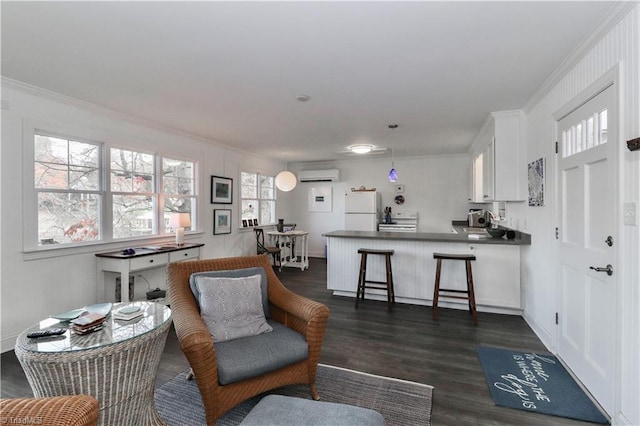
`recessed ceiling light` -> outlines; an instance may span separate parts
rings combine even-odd
[[[365,154],[370,153],[373,149],[373,145],[359,144],[357,145],[353,145],[348,148],[351,152],[358,154]]]
[[[295,98],[300,102],[305,102],[311,99],[309,95],[299,95]]]

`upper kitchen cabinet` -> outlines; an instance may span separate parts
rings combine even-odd
[[[475,140],[470,151],[473,161],[473,179],[472,188],[482,188],[482,197],[472,197],[474,202],[508,201],[524,201],[526,197],[526,170],[522,144],[525,133],[526,120],[523,111],[513,111],[493,112],[490,116]],[[482,163],[482,167],[477,166]]]

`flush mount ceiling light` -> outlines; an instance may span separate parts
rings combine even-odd
[[[358,145],[353,145],[347,148],[352,152],[358,154],[365,154],[369,153],[373,150],[373,146],[372,145],[362,144],[356,144]]]
[[[306,102],[311,99],[309,95],[297,95],[296,98],[299,102]]]

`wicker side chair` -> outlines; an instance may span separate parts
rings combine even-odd
[[[5,424],[35,424],[65,426],[90,426],[98,424],[99,414],[99,403],[94,397],[86,395],[72,395],[66,396],[35,398],[0,399],[0,414]]]
[[[325,305],[305,298],[286,289],[275,274],[266,255],[189,261],[168,264],[168,283],[173,319],[178,338],[195,376],[204,405],[207,423],[213,426],[218,418],[242,401],[271,389],[291,384],[309,384],[312,397],[317,400],[319,396],[315,387],[317,367],[329,312]],[[266,271],[268,286],[268,296],[272,319],[296,331],[304,336],[308,345],[308,358],[259,376],[224,385],[219,384],[215,344],[206,326],[201,318],[197,304],[189,285],[190,274],[199,272],[241,269],[251,267],[263,267]]]

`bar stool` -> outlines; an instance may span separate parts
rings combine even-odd
[[[478,326],[478,322],[472,272],[471,262],[476,260],[475,255],[467,254],[454,254],[434,253],[433,256],[437,261],[432,312],[433,312],[433,321],[437,320],[438,297],[468,300],[469,306],[469,310],[473,317],[474,325]],[[440,281],[442,260],[460,260],[465,261],[466,269],[467,290],[460,290],[444,289],[440,288]],[[466,295],[456,295],[461,293]],[[440,292],[446,293],[441,295]],[[455,293],[453,294],[446,294],[448,293]]]
[[[389,312],[391,311],[393,303],[395,305],[395,298],[391,262],[391,257],[394,253],[394,250],[380,250],[361,248],[357,251],[361,256],[361,260],[355,307],[358,308],[360,298],[364,300],[366,288],[372,289],[383,290],[387,291],[387,300]],[[377,281],[367,280],[366,277],[367,263],[368,255],[382,255],[385,257],[386,271],[386,281]],[[366,285],[368,284],[376,284],[374,285]]]

